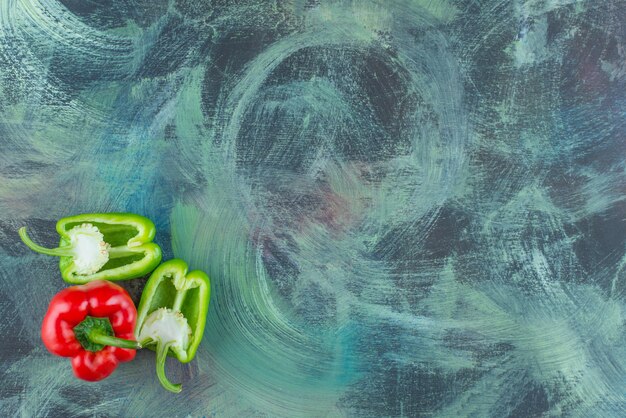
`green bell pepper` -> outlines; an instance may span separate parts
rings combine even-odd
[[[111,281],[132,279],[143,276],[152,271],[161,261],[161,248],[153,242],[156,231],[155,226],[151,220],[139,215],[128,213],[98,213],[77,215],[60,219],[55,226],[61,238],[59,247],[51,249],[40,246],[32,241],[28,236],[25,227],[20,228],[19,234],[24,243],[33,250],[40,253],[60,257],[59,264],[63,280],[73,284],[82,284],[96,280],[107,280]]]
[[[151,275],[143,291],[138,309],[138,316],[135,334],[138,342],[144,347],[155,349],[157,354],[156,365],[157,375],[163,387],[172,392],[177,393],[182,389],[180,384],[173,384],[165,377],[165,360],[167,355],[174,355],[181,363],[187,363],[193,359],[203,335],[210,298],[210,279],[203,271],[195,270],[188,273],[188,265],[180,259],[174,259],[161,264]]]

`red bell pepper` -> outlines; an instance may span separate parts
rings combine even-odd
[[[58,293],[51,301],[42,325],[42,339],[49,352],[64,357],[70,357],[74,373],[78,378],[90,381],[97,381],[106,378],[114,371],[118,363],[132,360],[136,353],[135,349],[142,348],[134,339],[134,331],[137,315],[136,309],[129,295],[122,287],[110,282],[98,280],[84,285],[69,287]]]

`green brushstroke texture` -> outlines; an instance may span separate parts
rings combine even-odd
[[[622,416],[626,414],[625,255],[626,178],[624,174],[626,85],[623,1],[318,1],[133,1],[11,0],[0,2],[0,325],[5,345],[0,350],[0,410],[19,416],[495,416]],[[74,379],[66,360],[52,357],[40,344],[40,323],[51,297],[64,286],[53,262],[31,253],[18,242],[17,227],[27,224],[37,242],[53,244],[56,219],[79,212],[133,211],[154,219],[165,259],[177,257],[212,277],[211,305],[204,338],[192,363],[167,362],[167,376],[184,384],[180,395],[163,392],[155,376],[153,352],[140,352],[134,362],[122,364],[110,378],[95,385]],[[141,280],[128,284],[138,296]]]

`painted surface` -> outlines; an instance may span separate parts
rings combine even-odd
[[[0,5],[0,327],[0,407],[3,416],[477,416],[626,416],[626,201],[626,33],[625,2],[556,0],[397,1],[1,0]],[[39,338],[39,327],[50,297],[64,286],[54,260],[30,252],[18,241],[17,228],[28,223],[35,239],[52,246],[56,219],[79,212],[134,211],[154,219],[166,258],[177,256],[210,273],[213,286],[206,335],[195,360],[188,365],[168,362],[168,375],[184,384],[181,396],[162,391],[154,374],[154,353],[144,351],[102,383],[91,384],[74,379],[67,360],[49,356]],[[137,296],[142,281],[127,282]]]

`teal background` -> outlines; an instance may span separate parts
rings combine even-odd
[[[0,0],[0,373],[0,408],[3,416],[333,416],[626,417],[625,250],[626,26],[625,1],[523,0],[428,1]],[[168,376],[184,385],[180,396],[163,391],[155,377],[153,352],[140,352],[134,362],[122,364],[110,378],[95,384],[74,379],[68,360],[50,355],[40,342],[40,323],[52,296],[64,286],[54,259],[33,253],[18,241],[17,228],[26,224],[37,242],[55,245],[55,220],[72,214],[128,210],[154,219],[165,258],[180,257],[212,278],[212,298],[204,339],[192,363],[167,362]],[[124,283],[138,298],[143,279]]]

